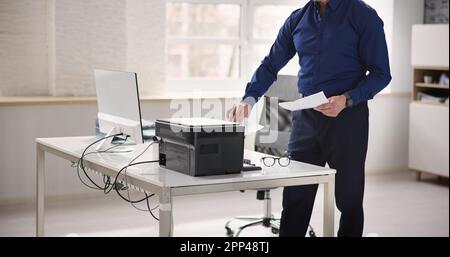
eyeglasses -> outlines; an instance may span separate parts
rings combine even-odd
[[[289,165],[290,163],[290,158],[288,157],[274,157],[266,156],[268,157],[263,157],[262,156],[261,161],[266,167],[270,167],[274,166],[275,162],[279,162],[278,163],[281,167],[285,167]]]

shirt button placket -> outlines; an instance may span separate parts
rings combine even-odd
[[[323,53],[322,55],[323,49],[323,33],[325,25],[326,17],[327,10],[326,10],[323,16],[319,25],[319,30],[317,35],[317,39],[316,62],[316,67],[315,71],[316,75],[316,79],[319,80],[320,75],[321,71],[320,70],[322,59]]]
[[[317,75],[320,75],[320,67],[322,56],[322,52],[323,34],[322,29],[321,27],[318,34],[317,51],[317,67],[316,69]]]

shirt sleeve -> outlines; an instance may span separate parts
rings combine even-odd
[[[375,11],[371,11],[370,15],[360,18],[365,20],[359,28],[360,37],[359,52],[360,57],[363,67],[369,72],[359,83],[357,87],[347,92],[347,93],[351,98],[354,105],[371,99],[378,93],[388,85],[391,80],[388,51],[383,26],[383,21],[378,16]]]
[[[253,103],[258,101],[261,96],[266,92],[276,79],[278,73],[289,61],[295,55],[296,51],[293,41],[292,30],[294,29],[292,22],[295,16],[301,10],[299,9],[291,14],[289,18],[285,22],[279,31],[278,35],[270,50],[269,54],[264,59],[253,75],[251,81],[246,85],[245,94],[243,98],[243,102],[250,102],[249,97]]]

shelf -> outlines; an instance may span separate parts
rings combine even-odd
[[[449,40],[448,33],[449,29],[448,24],[427,24],[425,25],[421,24],[412,26],[411,49],[411,62],[413,70],[412,95],[412,101],[409,107],[409,120],[408,165],[410,169],[421,172],[425,172],[447,177],[449,173],[449,103],[437,101],[440,99],[448,99],[450,90],[448,85],[439,84],[440,78],[444,74],[449,77]],[[433,81],[435,83],[425,83],[425,81],[429,82]],[[430,76],[432,80],[425,78]],[[420,96],[423,94],[430,96]],[[420,98],[425,101],[419,101]]]
[[[419,70],[428,70],[445,71],[449,71],[449,67],[447,66],[443,67],[445,66],[413,66],[414,69]]]
[[[443,89],[447,89],[448,91],[449,87],[448,85],[441,84],[437,84],[433,83],[435,84],[420,83],[416,83],[416,87],[428,88]]]
[[[424,105],[436,106],[447,107],[448,109],[449,105],[450,104],[442,103],[431,103],[423,102],[418,100],[414,100],[411,102]]]

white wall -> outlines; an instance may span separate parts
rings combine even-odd
[[[93,135],[96,110],[96,103],[88,104],[60,104],[0,106],[0,140],[2,144],[0,148],[0,202],[9,201],[33,197],[35,193],[35,138],[42,137]],[[382,96],[376,98],[370,105],[370,135],[367,162],[367,173],[400,171],[407,170],[408,105],[409,101],[409,96]],[[75,194],[90,191],[83,188],[70,164],[50,155],[47,158],[47,195],[58,195]],[[143,118],[152,119],[163,117],[169,117],[177,110],[169,110],[170,101],[156,101],[151,103],[147,102],[142,104]],[[212,114],[218,117],[222,114]]]
[[[126,28],[128,42],[127,49],[127,69],[138,73],[140,93],[143,95],[162,95],[165,93],[166,65],[166,8],[166,0],[129,0],[127,3],[127,30]]]
[[[69,0],[58,0],[54,2],[54,24],[55,28],[54,35],[54,51],[51,57],[54,58],[54,67],[49,67],[54,69],[55,78],[53,91],[53,95],[91,95],[95,94],[93,75],[93,67],[103,67],[118,70],[124,70],[126,67],[127,56],[126,49],[127,45],[126,30],[126,1],[118,0],[98,0],[94,1],[86,0],[77,1]]]
[[[413,24],[423,24],[424,6],[424,0],[394,0],[394,12],[393,33],[392,38],[393,40],[391,58],[391,71],[393,75],[391,83],[393,92],[410,92],[412,88],[412,82],[413,72],[411,64],[411,49],[412,27]]]
[[[409,111],[410,95],[381,95],[369,102],[369,144],[366,162],[366,169],[368,173],[392,172],[408,170],[407,166],[408,160],[408,142],[409,120]]]
[[[413,24],[419,24],[423,23],[424,11],[424,0],[363,0],[368,4],[375,9],[380,17],[384,22],[384,27],[390,60],[391,72],[393,76],[390,86],[390,92],[410,92],[412,87],[412,69],[410,64],[411,56],[411,33]]]
[[[147,95],[156,95],[161,92],[165,81],[165,64],[166,60],[165,47],[165,0],[76,0],[1,0],[0,8],[0,95],[8,96],[21,95],[76,95],[94,95],[93,68],[99,68],[134,71],[139,73],[141,93]]]
[[[48,94],[47,65],[47,34],[46,25],[47,9],[46,0],[0,0],[0,95],[43,95]]]
[[[380,18],[382,19],[384,23],[384,27],[389,54],[390,53],[392,52],[393,31],[394,15],[394,2],[398,0],[362,0],[365,2],[374,9],[375,9]]]
[[[369,101],[370,111],[370,127],[369,146],[366,165],[369,172],[388,172],[394,170],[406,170],[408,159],[409,104],[411,97],[399,97],[377,96],[374,101]],[[390,92],[396,93],[401,92],[411,92],[412,86],[411,47],[411,40],[412,24],[423,24],[424,6],[424,0],[365,0],[379,12],[380,16],[385,22],[385,32],[387,41],[389,45],[389,51],[392,79],[390,86]]]

